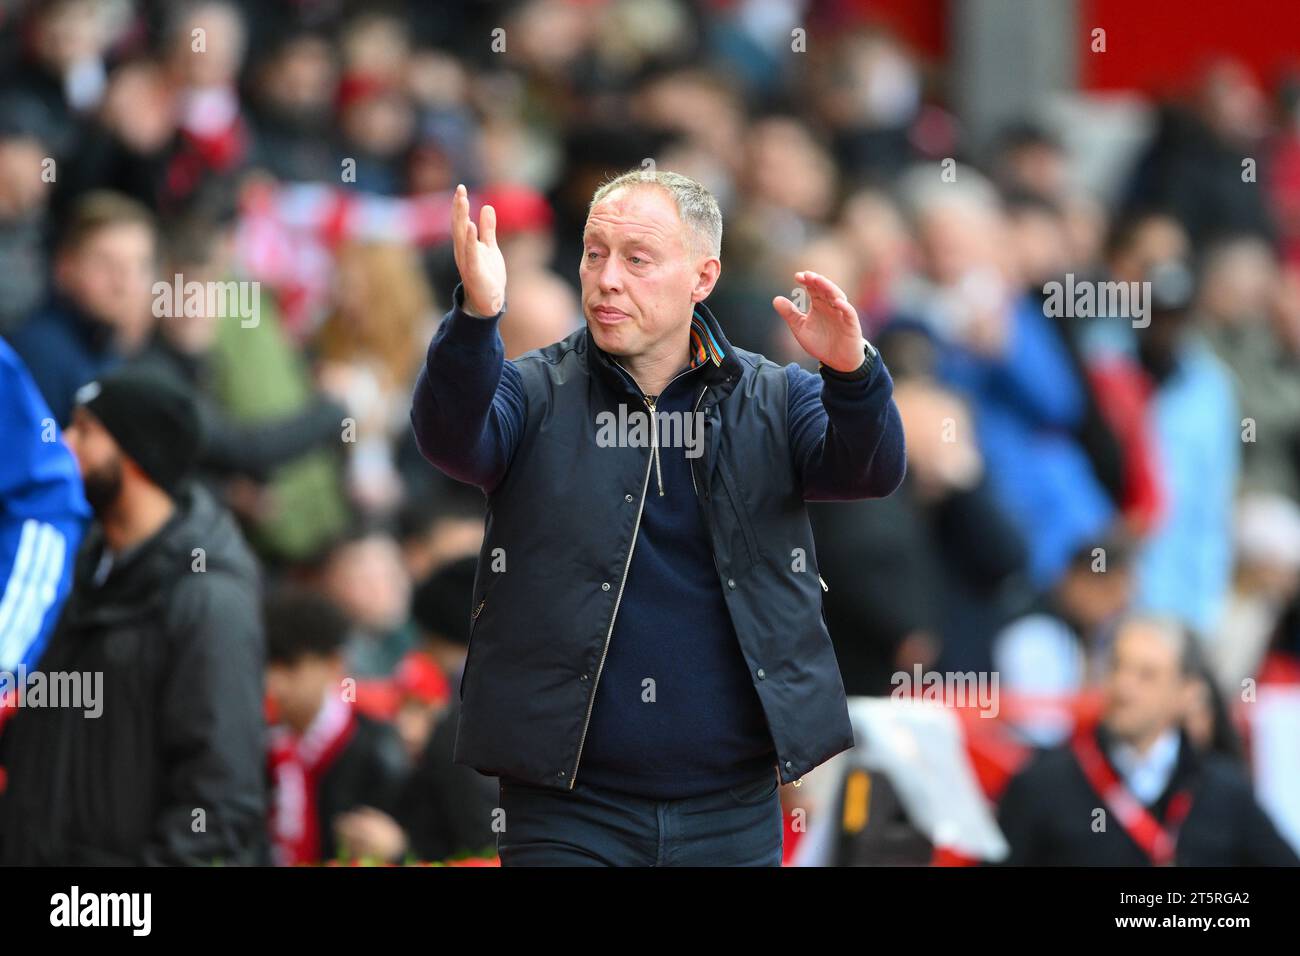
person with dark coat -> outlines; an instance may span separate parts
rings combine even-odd
[[[25,363],[59,426],[67,424],[76,390],[94,378],[105,375],[141,349],[152,321],[151,284],[155,268],[156,236],[154,220],[149,210],[128,197],[106,192],[92,192],[80,199],[63,227],[54,256],[54,287],[48,300],[7,335],[10,344]]]
[[[1133,866],[1152,865],[1208,866],[1300,865],[1300,860],[1254,797],[1249,781],[1236,763],[1213,752],[1198,752],[1181,726],[1195,691],[1196,660],[1194,638],[1172,619],[1132,617],[1120,626],[1114,639],[1102,721],[1081,727],[1068,744],[1042,752],[1008,784],[999,803],[998,820],[1011,849],[1004,865]]]
[[[398,731],[415,763],[401,796],[395,817],[369,807],[349,812],[336,822],[336,829],[360,856],[395,862],[403,860],[439,861],[454,857],[496,853],[494,823],[498,802],[498,781],[454,762],[454,746],[460,711],[458,688],[462,679],[470,629],[469,614],[478,557],[470,555],[439,566],[415,589],[411,613],[422,635],[421,647],[406,656],[394,680],[405,699],[396,719]]]
[[[779,789],[855,744],[843,683],[821,611],[821,591],[805,501],[887,497],[903,482],[906,450],[889,374],[842,289],[819,273],[795,272],[802,307],[781,295],[771,303],[820,372],[735,348],[705,303],[720,274],[722,218],[716,200],[702,185],[680,174],[633,170],[602,185],[592,198],[580,268],[586,326],[551,345],[506,361],[498,328],[506,307],[506,272],[490,204],[475,227],[463,185],[453,199],[453,244],[461,278],[417,380],[410,412],[420,451],[445,474],[483,489],[490,503],[475,590],[454,759],[500,781],[501,807],[509,822],[497,840],[502,865],[780,865],[783,831]]]
[[[285,590],[270,597],[265,608],[268,666],[266,687],[279,719],[270,736],[269,769],[272,798],[270,828],[275,863],[282,865],[314,864],[340,858],[366,857],[370,854],[352,846],[337,826],[345,814],[363,807],[394,815],[408,770],[406,756],[393,726],[366,716],[353,706],[354,688],[345,675],[343,650],[350,630],[346,616],[325,598],[307,591]]]
[[[894,674],[918,663],[953,671],[988,670],[990,637],[1001,624],[1027,568],[1028,553],[1022,537],[998,503],[986,475],[964,403],[928,378],[899,376],[894,395],[908,438],[908,474],[898,492],[886,499],[855,502],[816,502],[808,506],[826,584],[824,611],[849,696],[888,694]],[[945,422],[953,421],[952,436],[945,436]]]
[[[75,454],[95,521],[78,554],[72,595],[36,671],[27,675],[28,691],[62,685],[81,688],[79,707],[51,697],[19,707],[0,740],[0,763],[7,769],[7,787],[0,799],[0,863],[16,865],[249,865],[265,859],[265,795],[260,758],[264,736],[261,625],[258,613],[259,568],[230,516],[203,489],[183,481],[200,445],[196,414],[186,395],[151,376],[122,372],[80,389],[66,440]]]

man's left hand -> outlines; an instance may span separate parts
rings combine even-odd
[[[802,313],[789,298],[782,296],[774,297],[773,306],[787,324],[798,343],[808,354],[830,368],[842,372],[852,372],[860,368],[864,360],[865,341],[857,313],[842,290],[827,278],[814,272],[800,271],[793,277],[808,292],[808,311]]]

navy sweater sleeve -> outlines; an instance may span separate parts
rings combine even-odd
[[[905,473],[905,445],[901,419],[892,398],[893,382],[878,352],[866,361],[863,372],[843,374],[824,369],[817,375],[792,362],[785,367],[789,383],[788,427],[796,471],[801,478],[804,500],[850,500],[888,496],[901,484]]]
[[[526,396],[517,367],[504,359],[504,348],[498,329],[505,307],[495,316],[481,319],[464,311],[463,286],[458,284],[453,294],[453,305],[430,342],[424,366],[417,377],[410,415],[418,448],[423,457],[450,477],[491,492],[503,478],[526,424]]]

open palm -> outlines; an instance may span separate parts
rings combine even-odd
[[[827,366],[838,371],[849,372],[859,369],[864,359],[865,342],[857,313],[842,290],[828,279],[814,272],[800,271],[793,277],[808,293],[808,310],[803,312],[788,298],[781,296],[774,297],[773,306],[788,326],[801,347],[810,355]]]
[[[464,287],[465,305],[471,313],[483,317],[495,316],[504,306],[506,279],[505,261],[496,240],[496,217],[494,207],[485,204],[480,211],[480,222],[477,227],[470,216],[468,194],[464,185],[458,185],[453,201],[452,218],[453,255]]]

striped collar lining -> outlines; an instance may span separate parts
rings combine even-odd
[[[706,323],[698,313],[693,313],[691,332],[691,353],[690,368],[695,368],[707,361],[712,361],[715,365],[720,367],[722,363],[723,351]]]

